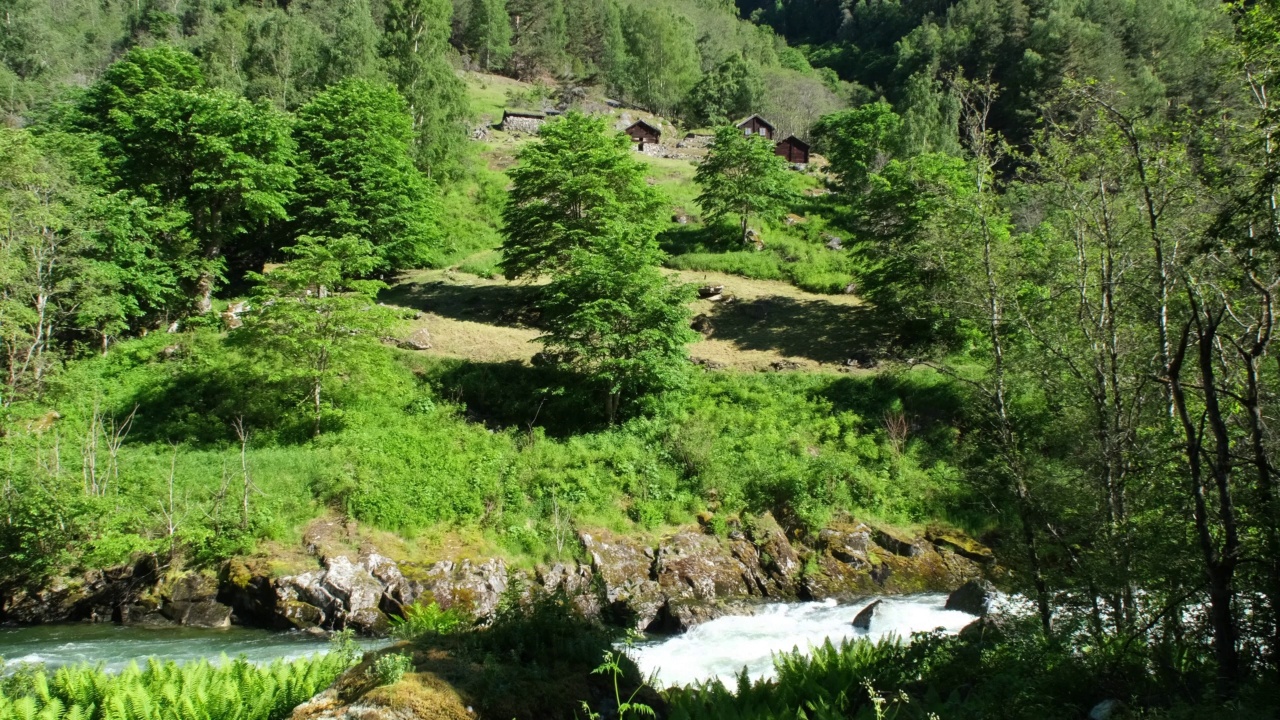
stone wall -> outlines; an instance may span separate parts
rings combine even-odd
[[[506,116],[502,123],[502,130],[512,133],[520,133],[534,135],[538,134],[542,125],[545,121],[545,118],[538,118],[518,116]]]

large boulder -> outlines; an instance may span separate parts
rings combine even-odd
[[[959,532],[947,529],[930,527],[926,533],[925,537],[938,548],[947,550],[971,561],[985,565],[994,564],[995,560],[994,554],[990,549],[973,539]]]
[[[883,600],[875,600],[864,608],[857,614],[852,622],[852,626],[856,629],[866,631],[870,631],[872,627],[876,622],[878,617],[882,614]]]
[[[272,580],[272,572],[268,562],[261,558],[233,558],[222,567],[219,577],[218,601],[232,608],[234,621],[240,624],[268,627],[277,624],[276,595]]]
[[[599,618],[601,611],[601,597],[594,585],[594,575],[589,565],[556,563],[552,567],[539,569],[536,578],[544,590],[550,593],[562,592],[585,618]]]
[[[299,607],[295,603],[303,603],[321,611],[324,625],[336,628],[345,627],[348,616],[363,610],[378,608],[383,594],[383,586],[365,567],[353,562],[346,556],[325,557],[323,569],[278,579],[275,584],[277,599],[276,606],[281,611],[292,609],[296,614],[300,612],[306,623],[311,621],[315,614]],[[286,614],[287,625],[298,626],[297,622]]]
[[[654,550],[629,539],[616,536],[607,531],[579,532],[579,539],[592,560],[592,569],[603,585],[608,612],[616,619],[644,631],[652,624],[665,604],[665,597],[660,585],[651,578]]]
[[[967,582],[948,596],[945,605],[945,609],[963,612],[981,617],[987,615],[993,602],[997,596],[997,589],[989,582],[982,579],[974,579]]]
[[[653,568],[658,584],[668,598],[689,598],[704,601],[747,596],[749,592],[746,580],[747,569],[742,562],[731,556],[715,537],[690,531],[683,531],[663,539],[658,547]]]
[[[161,613],[173,622],[184,626],[219,629],[229,627],[231,623],[232,608],[228,605],[218,602],[219,584],[215,578],[201,573],[188,573],[161,587],[160,593],[162,600]]]
[[[757,551],[758,566],[766,578],[763,595],[774,598],[787,598],[796,597],[798,590],[798,581],[804,565],[799,555],[787,538],[785,533],[771,513],[767,512],[752,519],[746,526],[748,536]]]
[[[394,573],[388,566],[378,570],[388,581],[383,608],[395,614],[403,614],[403,608],[410,605],[435,603],[443,609],[463,609],[480,618],[491,616],[508,585],[508,571],[502,559],[491,559],[483,563],[475,564],[466,559],[460,562],[442,561],[426,566],[408,562],[400,564]]]

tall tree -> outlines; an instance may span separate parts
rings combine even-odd
[[[764,82],[759,67],[748,62],[739,55],[732,55],[703,76],[692,88],[685,102],[687,116],[696,124],[722,125],[737,117],[741,117],[756,111],[764,94]]]
[[[693,39],[693,31],[688,21],[665,8],[629,6],[623,13],[622,27],[627,49],[627,57],[620,85],[632,101],[653,112],[665,115],[671,114],[680,104],[699,78],[700,72],[699,55]]]
[[[312,435],[320,435],[326,408],[331,406],[332,383],[341,376],[359,372],[363,357],[378,347],[379,338],[392,321],[391,312],[376,303],[375,294],[386,285],[374,280],[359,280],[374,268],[378,260],[370,243],[351,235],[324,239],[302,236],[297,244],[284,250],[292,259],[275,270],[251,277],[259,283],[254,299],[254,310],[238,333],[240,339],[252,353],[269,358],[274,380],[292,391],[299,391],[310,410]]]
[[[472,53],[482,69],[488,71],[503,67],[510,57],[512,52],[511,44],[512,34],[505,0],[473,0],[463,34],[463,42],[468,51]]]
[[[577,250],[589,248],[609,232],[630,233],[640,239],[655,234],[664,200],[645,180],[645,166],[634,157],[629,138],[608,128],[609,118],[587,116],[575,111],[543,126],[538,140],[522,148],[517,155],[519,164],[509,172],[513,184],[504,213],[503,271],[508,279],[543,276],[561,272]]]
[[[198,67],[191,55],[163,46],[131,51],[91,89],[80,109],[78,125],[100,134],[115,188],[146,199],[151,204],[184,214],[186,229],[197,244],[200,269],[191,291],[197,312],[209,311],[214,287],[222,272],[224,252],[257,225],[286,218],[285,205],[295,177],[291,165],[293,146],[285,115],[222,91],[204,91]]]
[[[512,0],[507,4],[514,28],[511,67],[517,77],[532,79],[542,74],[557,76],[565,72],[567,58],[565,51],[568,40],[567,22],[563,0]]]
[[[381,51],[387,74],[408,102],[415,128],[415,161],[430,176],[449,173],[458,167],[466,140],[470,113],[464,86],[449,61],[452,5],[446,0],[388,0],[386,4]]]
[[[724,126],[716,130],[715,141],[708,154],[696,171],[695,180],[702,190],[697,200],[711,222],[737,216],[740,240],[747,241],[750,220],[753,216],[768,220],[780,218],[786,211],[794,195],[784,160],[774,152],[774,142],[752,135],[746,135],[736,127]]]
[[[322,92],[300,109],[293,133],[297,143],[299,176],[294,214],[301,234],[314,237],[355,236],[373,248],[376,270],[394,270],[423,265],[438,238],[438,198],[435,185],[414,166],[410,156],[413,129],[406,102],[391,85],[352,78]]]

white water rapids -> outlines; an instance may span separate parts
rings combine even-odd
[[[839,605],[832,601],[821,603],[785,603],[760,606],[753,616],[725,616],[698,626],[684,634],[635,646],[629,653],[646,676],[654,674],[659,687],[682,685],[719,678],[731,689],[735,686],[735,679],[745,666],[752,679],[768,678],[774,675],[773,655],[794,650],[805,652],[829,639],[837,645],[842,639],[859,637],[876,640],[892,635],[906,641],[913,632],[930,631],[940,628],[946,632],[957,632],[977,618],[969,614],[944,609],[946,594],[925,594],[901,597],[871,598],[855,604]],[[877,599],[883,601],[868,631],[856,630],[851,624],[858,612]]]

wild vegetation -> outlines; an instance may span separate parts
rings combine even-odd
[[[951,716],[1080,714],[1088,683],[1103,683],[1138,713],[1264,712],[1280,666],[1280,503],[1275,476],[1275,293],[1280,284],[1274,84],[1280,69],[1280,3],[1175,0],[1159,3],[977,0],[739,3],[710,0],[303,0],[281,4],[217,0],[5,2],[0,29],[0,368],[0,547],[3,593],[152,554],[168,569],[209,566],[236,555],[294,545],[306,522],[332,514],[424,553],[447,535],[529,565],[576,554],[572,528],[587,523],[649,533],[712,510],[724,516],[771,512],[795,532],[815,531],[841,513],[901,525],[953,524],[990,539],[1035,618],[988,645],[934,637],[904,648],[852,646],[784,660],[777,683],[673,693],[673,712],[690,717]],[[816,161],[790,173],[765,142],[744,136],[730,121],[752,111],[815,143]],[[243,684],[320,670],[254,670],[138,670],[128,682]],[[506,105],[563,113],[530,138],[491,126]],[[618,129],[643,116],[664,127],[663,158],[634,152]],[[674,152],[687,130],[714,132],[711,150]],[[448,352],[430,352],[432,325],[457,333]],[[382,675],[407,677],[405,661],[387,660]]]

